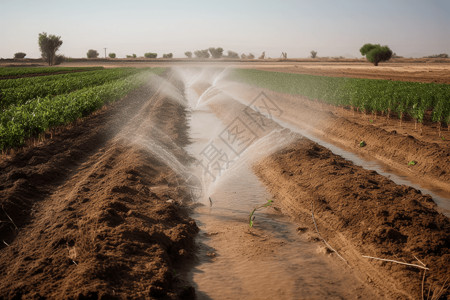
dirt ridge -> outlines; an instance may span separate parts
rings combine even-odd
[[[66,132],[58,143],[69,143],[63,154],[75,152],[77,143],[84,141],[83,133],[98,130],[100,135],[116,124],[113,135],[106,135],[104,144],[95,138],[85,141],[89,145],[95,144],[90,154],[81,153],[75,170],[56,183],[40,201],[32,203],[34,212],[25,219],[11,245],[0,250],[0,298],[43,298],[96,299],[155,298],[176,299],[178,295],[193,296],[193,287],[186,286],[176,274],[176,265],[190,256],[195,234],[198,229],[183,207],[183,202],[188,201],[190,196],[188,190],[178,184],[184,180],[134,137],[133,133],[150,142],[174,145],[173,153],[180,160],[189,159],[183,149],[187,142],[186,111],[171,99],[149,88],[137,97],[137,102],[132,99],[124,99],[118,103],[119,109],[109,115],[109,120],[99,120],[95,116],[83,123],[84,129]],[[42,176],[53,176],[57,178],[61,175],[51,162],[52,153],[44,153],[49,145],[42,145],[42,166],[46,171]],[[29,149],[19,157],[10,159],[9,166],[13,168],[13,162],[20,163],[23,170],[29,161],[22,158],[28,154],[32,160],[37,149]],[[169,80],[179,85],[173,77],[168,75]],[[16,218],[20,214],[10,210]],[[15,188],[16,194],[24,191]],[[17,180],[28,180],[30,176]],[[178,116],[173,119],[166,116]]]
[[[449,219],[436,211],[436,205],[431,198],[410,187],[400,186],[373,171],[369,171],[356,166],[326,149],[306,139],[302,140],[264,159],[255,166],[255,172],[268,187],[282,211],[295,219],[303,231],[314,236],[315,232],[311,214],[312,204],[314,202],[314,215],[321,234],[352,266],[366,272],[369,281],[391,292],[393,299],[400,298],[416,299],[421,297],[421,286],[422,274],[420,269],[365,259],[362,255],[393,259],[417,264],[414,255],[430,268],[426,280],[425,287],[441,285],[449,275],[450,245],[448,238],[450,231]]]

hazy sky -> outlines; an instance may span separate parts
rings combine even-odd
[[[120,57],[134,53],[141,57],[146,52],[168,53],[173,52],[175,57],[183,57],[185,51],[215,47],[258,55],[263,51],[271,57],[279,57],[282,51],[287,52],[289,57],[308,57],[310,50],[316,50],[319,56],[337,56],[360,57],[359,48],[366,42],[386,44],[399,55],[419,57],[439,53],[450,53],[450,0],[299,0],[295,1],[235,0],[142,1],[134,0],[80,0],[76,1],[54,0],[0,0],[0,58],[12,57],[14,53],[21,51],[27,53],[27,57],[39,57],[38,34],[44,32],[61,36],[63,41],[60,53],[70,57],[85,57],[88,49],[95,49],[104,55],[104,46],[108,52],[114,52]]]

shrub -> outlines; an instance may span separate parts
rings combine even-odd
[[[56,55],[54,59],[54,64],[57,65],[61,64],[62,62],[66,61],[66,59],[64,55]]]
[[[379,62],[387,61],[391,58],[393,53],[391,49],[387,46],[381,46],[378,44],[370,44],[370,43],[363,45],[360,50],[361,54],[366,56],[367,60],[371,62],[377,67]]]
[[[90,49],[89,49],[87,53],[87,58],[98,58],[99,54],[96,50]]]
[[[449,56],[448,54],[444,53],[440,54],[437,54],[424,57],[426,58],[448,58]]]
[[[230,58],[234,58],[232,59],[236,58],[240,58],[239,57],[238,53],[237,53],[233,51],[229,50],[227,51],[228,55],[227,57]]]
[[[144,56],[146,58],[157,58],[157,53],[153,53],[149,52],[150,53],[145,53]]]
[[[216,59],[221,58],[223,55],[223,50],[224,52],[223,48],[220,47],[218,48],[211,47],[208,49],[212,57]]]
[[[14,56],[15,59],[21,59],[25,58],[26,54],[27,53],[19,52],[17,53],[15,53]]]
[[[170,58],[168,59],[173,58],[173,53],[169,53],[167,54],[163,54],[163,58]]]
[[[254,59],[255,57],[255,55],[251,53],[250,52],[247,56],[247,59]]]
[[[188,51],[184,53],[186,57],[191,58],[192,58],[192,54],[193,55],[191,51]]]
[[[317,51],[312,50],[310,53],[311,53],[311,58],[314,58],[312,59],[316,58],[317,55]]]
[[[210,56],[209,50],[207,49],[203,50],[196,50],[194,53],[194,55],[198,58],[209,58]]]
[[[116,58],[116,54],[114,53],[110,53],[108,54],[109,58]]]

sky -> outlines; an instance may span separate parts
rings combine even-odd
[[[29,58],[39,58],[38,34],[44,32],[61,36],[63,43],[58,53],[70,57],[85,57],[88,49],[96,49],[103,57],[105,52],[115,53],[121,58],[134,53],[140,56],[147,52],[156,52],[160,57],[164,53],[173,53],[175,57],[184,57],[184,52],[217,47],[241,53],[252,53],[258,56],[265,50],[267,56],[274,58],[280,57],[281,52],[287,52],[289,58],[309,57],[311,50],[317,51],[319,56],[361,57],[359,50],[364,43],[375,43],[389,46],[398,56],[415,57],[450,52],[450,0],[293,0],[277,1],[255,0],[190,0],[186,1],[154,0],[80,0],[76,1],[54,0],[0,0],[0,58],[11,58],[17,52],[25,52]]]

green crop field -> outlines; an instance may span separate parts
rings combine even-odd
[[[242,69],[233,71],[231,75],[232,79],[279,92],[304,96],[310,99],[323,101],[331,105],[351,107],[366,113],[381,113],[388,114],[392,112],[397,113],[400,119],[405,115],[409,115],[418,122],[423,122],[426,111],[431,111],[432,121],[450,124],[450,85],[444,84],[409,82],[338,77],[332,77],[285,73]]]
[[[151,76],[163,72],[163,68],[140,69],[124,68],[117,68],[60,75],[6,80],[0,82],[0,150],[23,145],[26,139],[35,136],[53,127],[67,124],[87,115],[104,105],[122,98],[132,90],[140,86]]]
[[[2,67],[0,70],[0,78],[4,77],[17,76],[26,76],[36,74],[51,74],[67,72],[75,72],[93,70],[99,70],[104,68],[102,67]]]

